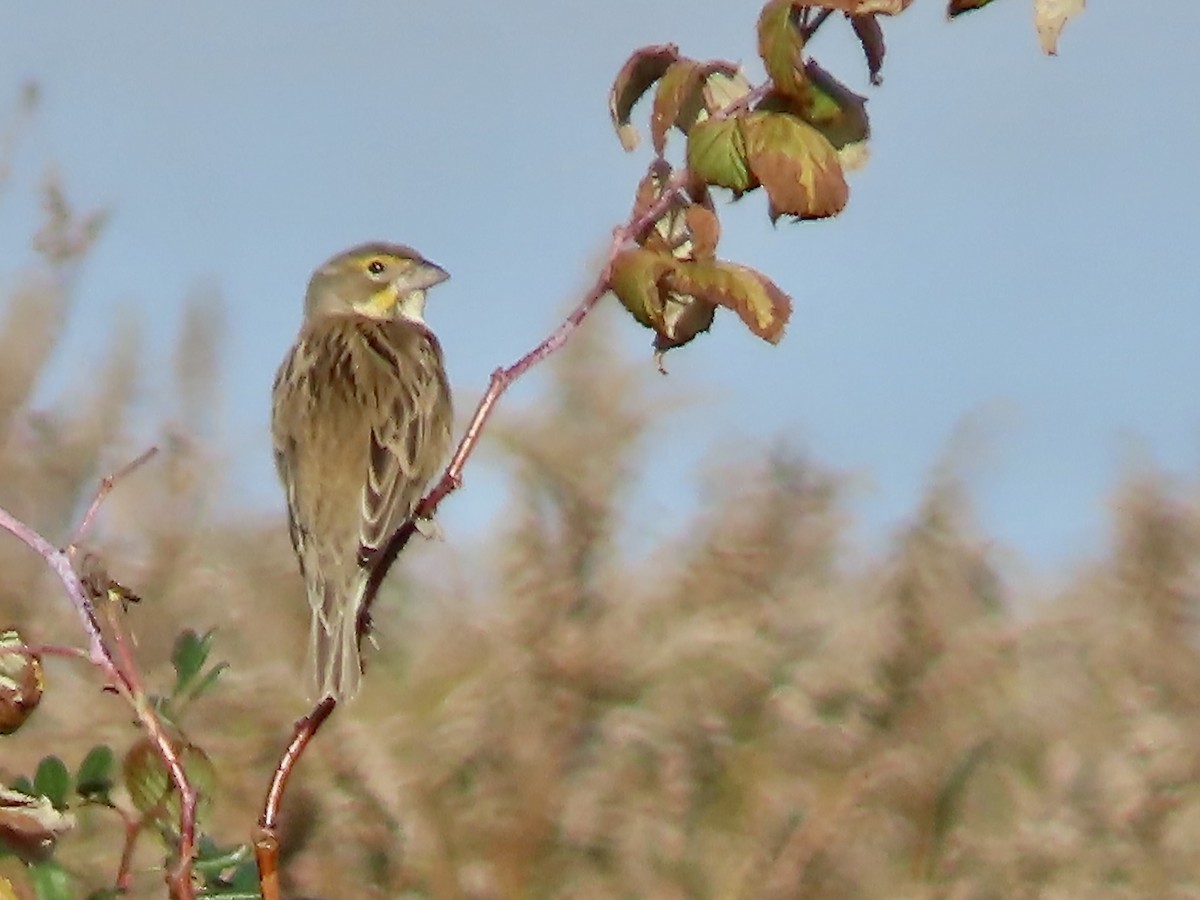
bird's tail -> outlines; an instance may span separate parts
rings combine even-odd
[[[339,702],[351,699],[361,687],[362,669],[357,631],[358,610],[363,586],[356,584],[347,591],[332,581],[313,586],[310,598],[313,608],[310,630],[310,645],[308,659],[310,688],[315,701],[328,696]]]

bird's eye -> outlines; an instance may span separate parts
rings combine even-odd
[[[378,275],[384,272],[386,267],[383,261],[378,259],[372,259],[366,266],[368,272],[374,275]]]

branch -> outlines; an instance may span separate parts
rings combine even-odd
[[[103,478],[97,491],[67,547],[68,554],[73,555],[87,535],[102,504],[117,483],[145,464],[159,452],[157,446],[152,446],[139,456],[112,474]]]
[[[195,839],[197,791],[189,784],[180,753],[176,751],[142,688],[138,671],[131,656],[123,653],[122,664],[116,661],[104,637],[91,596],[73,565],[78,541],[87,533],[101,504],[118,480],[149,459],[154,451],[149,451],[102,481],[96,496],[76,531],[72,544],[65,550],[58,549],[35,530],[0,507],[0,528],[9,532],[40,556],[58,577],[88,637],[87,659],[101,671],[107,680],[130,704],[140,725],[153,742],[168,771],[180,798],[180,835],[177,864],[167,877],[171,896],[177,900],[191,900],[195,896],[192,881],[192,861],[195,854]]]
[[[254,846],[263,900],[281,900],[279,881],[278,862],[280,844],[278,830],[279,811],[289,776],[308,744],[336,706],[336,701],[326,696],[313,710],[310,714],[296,722],[292,739],[277,766],[269,787]]]
[[[415,533],[417,520],[432,518],[442,501],[462,485],[464,470],[501,396],[522,376],[565,345],[609,289],[615,257],[631,243],[640,243],[648,230],[686,195],[693,178],[687,167],[675,171],[653,203],[640,213],[635,209],[625,223],[614,228],[605,264],[579,303],[546,338],[510,366],[496,369],[447,467],[433,489],[419,503],[412,517],[397,529],[370,563],[371,570],[357,624],[359,642],[370,632],[370,609],[393,563]],[[278,869],[279,843],[276,817],[288,779],[304,750],[336,706],[333,699],[325,698],[304,718],[297,721],[294,734],[273,775],[255,844],[263,900],[279,900]],[[723,119],[749,108],[768,94],[771,85],[765,82],[711,115]]]

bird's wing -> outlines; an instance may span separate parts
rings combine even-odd
[[[367,556],[382,548],[393,533],[411,516],[423,494],[424,489],[444,459],[449,444],[450,400],[437,339],[416,323],[393,321],[374,325],[365,331],[364,347],[381,361],[380,377],[365,385],[373,396],[366,398],[375,417],[371,427],[367,474],[362,493],[361,549]]]

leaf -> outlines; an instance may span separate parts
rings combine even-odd
[[[641,325],[658,331],[663,326],[663,303],[660,283],[664,276],[674,268],[675,260],[668,254],[642,249],[625,249],[614,257],[609,277],[609,287],[628,311]]]
[[[701,67],[695,60],[685,58],[673,62],[667,69],[659,81],[651,116],[651,133],[654,150],[661,156],[665,150],[667,133],[675,124],[682,108],[689,97],[699,94]]]
[[[822,133],[837,151],[843,170],[854,170],[864,165],[867,155],[866,143],[870,135],[870,125],[866,107],[867,99],[851,90],[826,71],[813,59],[806,61],[807,88],[802,102],[775,92],[769,93],[758,106],[758,110],[790,113],[805,121]]]
[[[45,688],[44,674],[40,659],[25,643],[17,631],[8,629],[0,631],[0,735],[12,734],[19,729],[39,704]]]
[[[710,118],[696,124],[688,134],[687,160],[690,171],[696,179],[710,185],[728,188],[738,196],[758,185],[748,166],[745,141],[737,118],[717,119]]]
[[[953,18],[965,13],[975,11],[988,5],[994,0],[949,0],[947,8],[947,18]]]
[[[1034,0],[1035,24],[1043,51],[1049,55],[1057,55],[1057,44],[1058,38],[1067,21],[1077,15],[1084,9],[1085,0]]]
[[[713,323],[717,306],[708,300],[674,292],[667,292],[664,303],[663,329],[657,334],[654,345],[659,362],[659,368],[662,369],[661,358],[667,351],[687,344],[699,334],[708,331]]]
[[[55,809],[50,799],[44,796],[34,796],[30,793],[0,788],[0,848],[9,848],[26,862],[44,858],[51,853],[59,836],[75,826],[74,818],[68,813],[62,813]]]
[[[81,763],[76,774],[76,792],[86,800],[95,800],[105,803],[109,802],[108,796],[114,785],[114,776],[115,758],[112,749],[105,745],[97,745],[90,750]]]
[[[678,264],[663,280],[669,290],[694,297],[735,311],[755,335],[776,344],[782,337],[791,312],[791,300],[775,284],[756,270],[724,261]]]
[[[799,96],[802,88],[801,55],[804,45],[804,40],[796,20],[796,0],[769,0],[762,9],[758,21],[758,50],[768,75],[775,88],[786,95]]]
[[[882,29],[875,14],[853,15],[849,16],[852,27],[862,46],[868,66],[870,80],[873,85],[879,85],[883,83],[880,74],[886,51],[886,47]]]
[[[897,15],[903,12],[913,0],[823,0],[819,5],[826,8],[842,11],[850,15],[863,15],[874,14]]]
[[[792,215],[802,219],[815,219],[835,215],[843,209],[848,199],[848,189],[835,149],[818,130],[794,116],[784,113],[757,111],[739,120],[745,139],[745,150],[752,174],[762,184],[770,199],[770,216],[773,222],[781,215]]]
[[[63,761],[57,756],[50,755],[45,757],[40,761],[35,774],[33,785],[36,792],[48,799],[57,810],[64,810],[67,806],[66,799],[71,787],[71,777]]]
[[[724,68],[721,64],[713,63],[713,70],[704,80],[702,93],[706,109],[710,114],[726,108],[749,93],[752,88],[748,80],[742,72],[735,68]]]
[[[133,804],[141,813],[162,826],[179,820],[180,809],[178,794],[165,763],[159,754],[156,746],[149,738],[143,737],[130,748],[123,761],[123,782]],[[216,775],[212,762],[200,747],[190,743],[180,736],[172,738],[172,745],[181,756],[186,777],[198,794],[197,813],[198,820],[206,813],[211,801]]]
[[[222,662],[211,668],[197,683],[196,681],[189,694],[189,699],[195,699],[206,693],[215,685],[221,674],[230,668],[229,662]]]
[[[47,861],[38,864],[30,868],[29,873],[37,900],[74,900],[74,892],[71,878],[67,871],[56,863]]]
[[[690,247],[686,258],[695,259],[713,259],[721,235],[719,221],[711,205],[711,199],[706,193],[704,198],[708,203],[695,203],[688,206],[685,212],[685,221],[687,230],[690,236]]]
[[[192,629],[186,629],[177,636],[172,653],[172,664],[176,673],[175,694],[182,693],[201,670],[206,663],[214,633],[213,629],[199,637]]]
[[[686,135],[696,123],[729,106],[751,90],[750,84],[734,64],[721,61],[711,61],[704,63],[697,63],[695,71],[680,95],[680,101],[673,113],[663,112],[670,117],[664,122],[664,138],[672,123]],[[656,108],[663,89],[667,76],[663,78],[656,99]]]
[[[679,58],[678,47],[673,44],[645,46],[634,52],[627,60],[618,73],[610,90],[609,100],[610,114],[621,143],[627,152],[636,148],[639,138],[638,132],[630,122],[630,115],[637,102],[655,81],[661,78],[671,64]]]
[[[679,211],[681,201],[673,203],[638,239],[639,245],[649,250],[671,252],[687,237],[683,232],[683,224]],[[660,157],[656,157],[651,163],[646,174],[641,180],[636,191],[632,219],[643,218],[661,198],[664,187],[674,174],[671,166]]]

